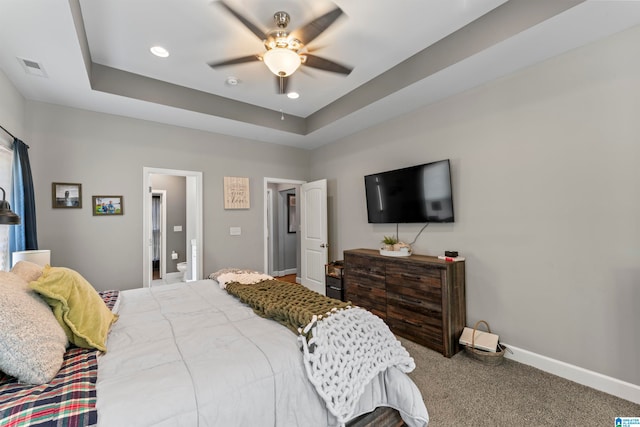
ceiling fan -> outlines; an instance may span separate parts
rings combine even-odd
[[[288,77],[292,75],[301,65],[341,74],[348,75],[353,69],[344,65],[309,53],[307,45],[336,21],[344,13],[338,7],[315,19],[298,29],[290,33],[287,29],[290,19],[288,12],[279,11],[274,14],[274,19],[277,29],[267,32],[263,31],[223,1],[218,2],[263,42],[266,49],[265,53],[252,55],[216,62],[211,62],[207,64],[213,68],[255,61],[263,61],[269,69],[276,77],[277,85],[279,94],[285,94],[287,90]]]

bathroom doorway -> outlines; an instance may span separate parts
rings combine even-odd
[[[181,281],[183,277],[187,280],[200,280],[203,276],[203,265],[202,261],[203,247],[203,193],[202,172],[143,167],[143,191],[145,195],[143,205],[143,287],[149,287],[154,277],[154,259],[158,259],[159,273],[162,277],[163,283],[171,275],[175,276],[176,281]],[[163,208],[159,208],[160,215],[164,220],[164,226],[160,225],[161,230],[159,238],[154,236],[154,194],[162,193],[163,188],[154,188],[154,182],[163,182],[165,187],[167,182],[181,182],[182,194],[183,216],[174,224],[167,224],[166,220],[168,216],[167,209],[171,209],[171,202],[169,194],[165,193],[164,198]],[[170,262],[177,264],[181,262],[186,269],[184,275],[180,272],[167,273],[167,266]],[[180,243],[173,243],[174,248],[166,242],[168,237],[178,238]]]
[[[165,278],[167,270],[166,263],[166,216],[166,190],[152,189],[152,216],[151,220],[152,232],[152,280],[159,280]]]

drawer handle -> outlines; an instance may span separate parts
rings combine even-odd
[[[405,273],[401,273],[401,277],[409,279],[418,280],[419,280],[423,277],[421,276],[413,275]]]
[[[342,289],[338,287],[330,286],[327,287],[332,290],[341,291]]]

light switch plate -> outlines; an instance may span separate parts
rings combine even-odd
[[[230,235],[241,235],[241,227],[230,227]]]
[[[182,230],[182,226],[180,225],[176,225],[178,226],[174,226],[173,229],[174,232],[181,232]]]

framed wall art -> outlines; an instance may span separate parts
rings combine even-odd
[[[82,208],[82,185],[78,183],[62,183],[52,182],[52,208]]]
[[[123,196],[96,195],[98,196],[92,196],[93,216],[104,216],[123,215]]]
[[[224,209],[250,209],[249,177],[224,177]]]
[[[288,233],[297,233],[297,221],[296,202],[296,198],[295,194],[287,194],[287,215]]]

